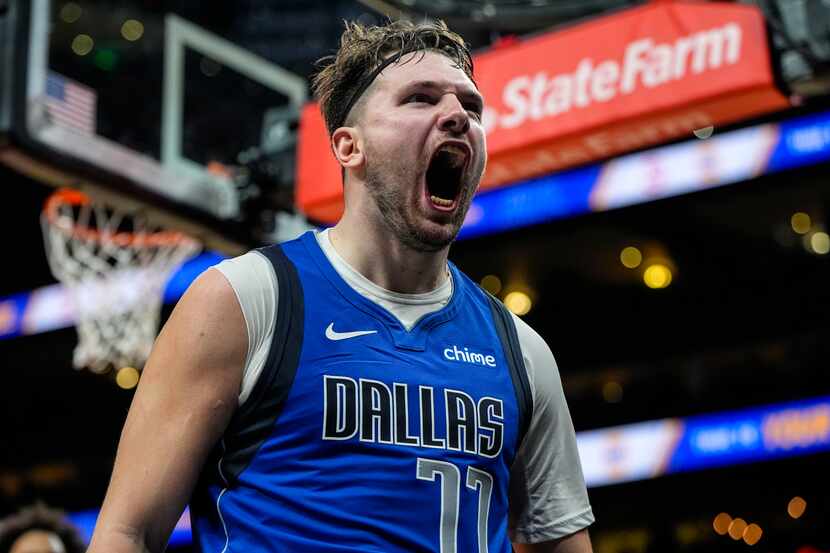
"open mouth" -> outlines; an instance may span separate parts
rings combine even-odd
[[[452,210],[456,205],[458,197],[462,187],[462,179],[469,155],[467,150],[463,146],[452,144],[443,144],[433,155],[426,173],[426,192],[434,207],[443,210]]]

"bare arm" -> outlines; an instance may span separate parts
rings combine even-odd
[[[198,278],[179,302],[160,334],[145,368],[123,429],[109,487],[88,553],[139,553],[163,551],[172,530],[189,498],[206,457],[225,429],[236,407],[247,349],[247,332],[242,312],[232,288],[217,270],[208,270]]]
[[[589,535],[586,528],[575,533],[557,540],[550,541],[534,544],[514,544],[515,553],[592,553],[592,548]]]

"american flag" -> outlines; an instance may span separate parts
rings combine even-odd
[[[97,97],[95,91],[54,72],[49,72],[46,85],[46,110],[52,122],[56,125],[77,130],[87,134],[94,134],[96,129],[96,107]]]

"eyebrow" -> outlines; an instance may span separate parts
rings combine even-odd
[[[480,112],[483,108],[483,98],[479,92],[469,88],[462,88],[464,89],[457,90],[455,94],[463,101],[474,103]],[[415,81],[409,84],[406,88],[407,90],[418,89],[426,89],[444,91],[448,88],[448,85],[434,81],[424,80],[426,81]]]

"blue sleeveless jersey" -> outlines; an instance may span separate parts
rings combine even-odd
[[[391,313],[355,292],[334,270],[311,232],[296,240],[261,250],[273,262],[280,285],[275,336],[266,366],[247,402],[241,406],[203,471],[190,505],[195,541],[202,552],[252,552],[503,553],[511,551],[507,528],[509,470],[529,415],[529,389],[511,319],[503,308],[452,265],[453,295],[445,308],[424,317],[408,332]]]

